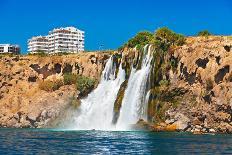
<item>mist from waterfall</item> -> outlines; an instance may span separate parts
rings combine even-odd
[[[147,45],[144,48],[143,52],[144,52],[142,60],[142,65],[140,70],[136,70],[135,68],[132,68],[128,82],[128,85],[125,91],[125,94],[123,99],[119,117],[116,127],[119,130],[128,130],[130,129],[130,125],[136,124],[136,122],[140,119],[147,120],[147,99],[149,95],[149,91],[147,91],[147,83],[151,67],[151,62],[152,58],[151,53],[151,46]]]
[[[114,102],[116,99],[118,91],[120,88],[120,86],[125,79],[125,71],[123,70],[121,64],[118,72],[117,79],[115,73],[116,69],[116,65],[113,61],[113,57],[111,57],[107,62],[104,70],[99,84],[97,88],[87,96],[87,98],[81,100],[81,106],[79,107],[78,114],[75,119],[75,122],[73,122],[74,127],[73,125],[72,129],[79,130],[90,130],[94,129],[99,130],[113,130],[114,126],[112,124]]]

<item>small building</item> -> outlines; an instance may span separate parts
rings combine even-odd
[[[21,50],[19,45],[5,44],[0,44],[0,54],[9,54],[7,53],[12,54],[20,54],[20,50]]]
[[[84,31],[82,31],[74,27],[68,27],[64,28],[58,28],[54,29],[51,31],[48,32],[50,33],[46,36],[42,36],[32,37],[32,38],[28,40],[28,51],[31,53],[44,52],[48,54],[61,53],[59,52],[72,53],[77,53],[83,51],[84,51]]]
[[[45,36],[38,36],[36,37],[32,37],[32,38],[28,40],[28,51],[31,53],[35,53],[42,52],[47,53],[49,49],[48,48],[48,38]]]

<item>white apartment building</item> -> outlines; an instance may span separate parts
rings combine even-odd
[[[5,44],[0,44],[0,54],[5,54],[9,53],[16,54],[20,54],[20,46],[19,45]]]
[[[32,37],[32,38],[28,40],[28,51],[31,53],[43,52],[47,53],[48,51],[48,38],[45,36],[38,36],[36,37]]]
[[[54,29],[51,31],[50,31],[48,36],[49,40],[49,51],[53,53],[62,52],[68,52],[75,53],[80,51],[84,51],[84,31],[82,31],[73,27],[65,27],[67,28],[62,28]]]
[[[51,31],[50,30],[48,35],[43,37],[42,36],[36,37],[31,38],[33,39],[28,40],[28,49],[30,53],[35,53],[39,51],[43,51],[49,54],[52,54],[62,52],[73,53],[77,53],[81,51],[84,51],[84,31],[82,31],[74,27],[67,27],[65,28],[56,28]]]

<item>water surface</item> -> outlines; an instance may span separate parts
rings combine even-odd
[[[214,154],[216,153],[221,154],[223,153],[232,154],[232,135],[194,135],[187,133],[158,133],[142,131],[67,131],[62,131],[49,129],[0,129],[0,154],[190,154],[200,153],[203,154]]]

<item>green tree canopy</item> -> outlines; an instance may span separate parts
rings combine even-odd
[[[180,46],[184,44],[185,42],[185,37],[181,34],[175,33],[175,32],[171,30],[166,27],[162,27],[164,28],[160,28],[155,31],[155,37],[154,41],[155,45],[165,51],[172,45],[175,45]]]
[[[154,44],[158,47],[157,48],[164,50],[163,51],[169,50],[167,49],[172,45],[182,46],[185,42],[185,37],[182,35],[174,32],[166,27],[156,29],[155,34],[154,34],[148,31],[139,32],[137,35],[132,38],[125,44],[120,48],[119,49],[119,50],[125,47],[132,48],[136,47],[134,46],[141,47],[142,47],[146,45],[147,44]]]
[[[199,34],[196,35],[201,36],[207,36],[205,37],[212,35],[208,30],[204,30],[197,33]]]
[[[139,46],[143,46],[149,43],[150,43],[150,42],[153,38],[154,37],[152,33],[147,31],[142,31],[144,32],[139,32],[136,36],[130,39],[126,44],[127,47],[132,48],[136,46],[136,45]]]

